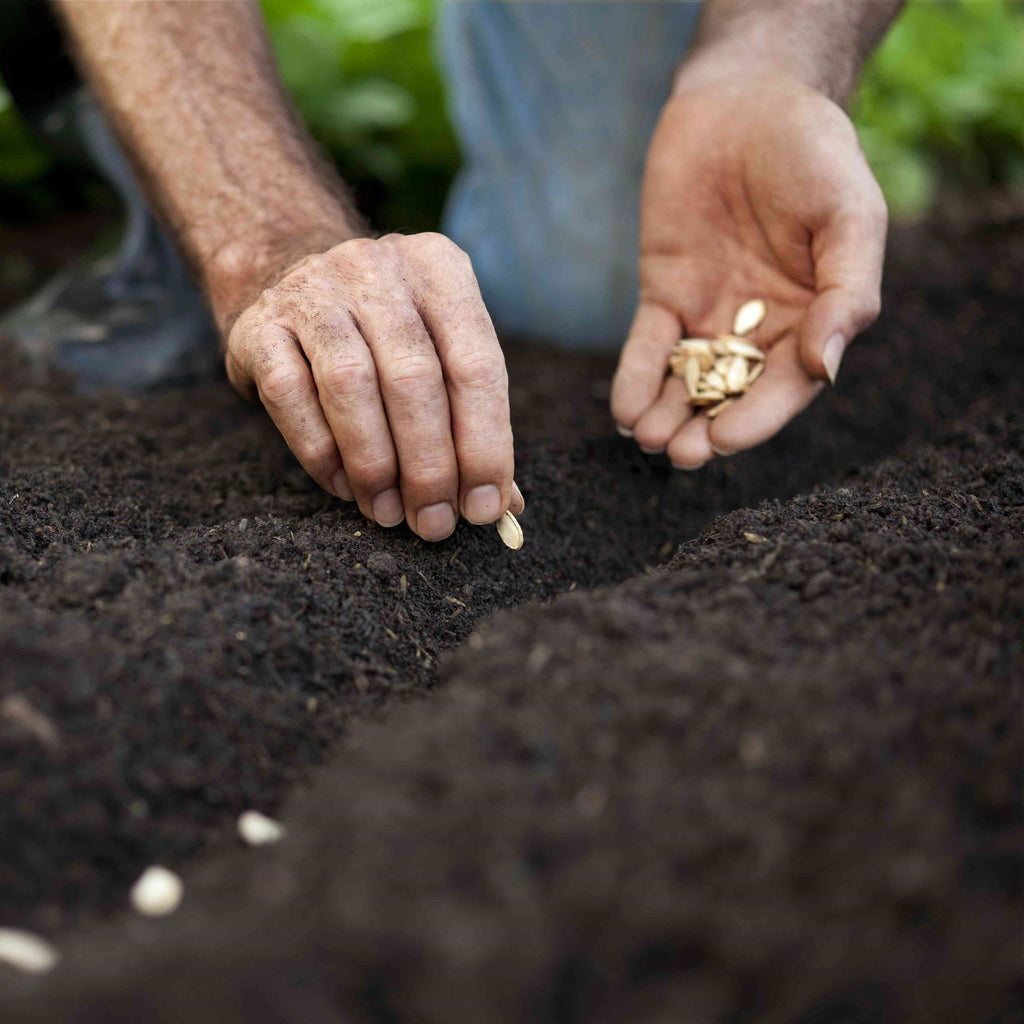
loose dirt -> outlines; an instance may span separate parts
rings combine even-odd
[[[837,389],[767,447],[686,475],[612,434],[605,403],[611,363],[509,344],[525,547],[508,552],[492,528],[463,527],[437,547],[373,526],[308,483],[264,419],[215,386],[143,398],[75,398],[11,365],[0,389],[0,698],[16,696],[43,720],[0,715],[0,924],[37,929],[64,950],[66,966],[41,981],[9,980],[28,1000],[3,1018],[118,1020],[142,1009],[153,1020],[360,1021],[986,1021],[1014,1012],[1022,863],[1020,708],[1024,661],[1024,423],[1019,327],[1024,314],[1024,224],[958,234],[906,233],[894,242],[884,321],[846,357]],[[167,864],[186,878],[183,909],[159,924],[122,915],[130,885],[148,863]],[[282,819],[287,838],[264,850],[240,849],[235,819],[250,807]],[[482,615],[533,601],[472,633]]]

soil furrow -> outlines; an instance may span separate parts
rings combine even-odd
[[[960,550],[981,551],[976,635],[968,646],[979,679],[997,679],[1016,656],[1002,631],[1017,607],[981,578],[1009,570],[975,501],[1013,512],[1013,473],[978,463],[984,444],[952,441],[928,456],[942,472],[961,449],[970,455],[950,500],[964,519],[981,514],[969,541],[930,535],[940,511],[898,482],[901,475],[927,476],[927,465],[864,468],[905,441],[939,435],[971,408],[971,427],[993,452],[1017,436],[998,410],[1020,407],[1021,224],[956,235],[908,232],[894,239],[884,321],[846,357],[839,387],[771,444],[696,474],[680,474],[611,434],[605,398],[612,362],[509,344],[520,485],[527,497],[525,549],[507,553],[492,530],[463,527],[444,545],[424,546],[403,530],[381,531],[310,485],[261,415],[244,409],[221,387],[168,392],[142,399],[73,397],[10,364],[0,382],[0,699],[17,695],[51,723],[57,741],[46,743],[8,714],[0,719],[0,922],[59,936],[83,920],[123,907],[128,884],[152,860],[180,867],[234,846],[234,818],[247,806],[272,811],[358,722],[388,721],[373,737],[389,762],[358,768],[403,777],[412,770],[403,744],[388,740],[395,707],[436,687],[440,653],[464,641],[482,615],[567,591],[617,583],[667,559],[723,513],[807,492],[826,479],[871,492],[874,511],[860,504],[846,540],[816,535],[814,502],[847,501],[833,491],[745,513],[755,535],[770,521],[789,542],[807,545],[789,580],[721,578],[735,554],[707,533],[698,560],[676,564],[699,596],[757,591],[731,618],[739,649],[698,656],[686,671],[747,672],[760,665],[748,628],[820,595],[875,602],[895,664],[904,630],[920,628],[937,650],[959,649],[943,626],[900,616],[905,594],[965,609],[953,583]],[[583,616],[575,629],[584,638],[598,616],[601,658],[628,658],[621,672],[654,673],[652,697],[642,688],[617,740],[666,771],[696,770],[701,748],[683,765],[668,761],[659,719],[678,700],[640,653],[636,629],[654,628],[653,647],[667,657],[675,640],[656,613],[629,605],[608,639],[599,597],[570,598],[556,606]],[[587,959],[600,951],[548,939],[510,968],[516,1000],[535,988],[552,1020],[571,1020],[579,992],[595,993]],[[519,721],[508,726],[500,786],[488,776],[486,750],[465,751],[465,776],[480,775],[484,789],[459,812],[481,816],[474,840],[484,849],[506,794],[524,820],[544,809],[544,794],[532,791],[536,749],[522,750]],[[930,573],[925,586],[905,566],[850,580],[833,569],[830,551],[860,552],[865,521],[881,536],[905,513],[919,534],[897,534]],[[869,666],[880,641],[852,620],[853,641],[840,657],[821,645],[843,622],[796,616],[777,659],[800,667],[818,658],[830,673],[857,658]],[[539,728],[571,740],[576,713],[586,722],[596,691],[558,705],[539,682],[514,697]],[[380,901],[391,869],[383,870],[367,909],[389,944],[408,923]],[[370,1003],[387,966],[364,961],[342,987]],[[597,918],[622,913],[618,890],[606,879],[592,891]],[[665,948],[654,943],[649,956],[631,944],[629,971],[657,975]],[[426,939],[417,931],[410,956],[432,962],[419,944],[476,938],[475,925]],[[586,885],[588,836],[567,838],[566,855]],[[705,731],[740,713],[704,696]],[[713,637],[730,625],[712,603],[682,609],[705,617]],[[531,933],[515,931],[490,903],[482,918],[528,947]],[[709,865],[731,848],[730,832],[718,821],[722,834],[697,857]],[[530,928],[557,929],[558,900],[532,912]],[[358,773],[342,787],[352,814],[367,812]],[[372,865],[374,832],[360,818],[358,855]],[[619,862],[610,833],[594,848],[603,870]],[[644,780],[647,810],[678,797]],[[517,832],[515,863],[533,864],[530,842]],[[629,822],[616,822],[623,858],[631,847]],[[435,719],[434,697],[419,710],[416,729]],[[459,656],[462,673],[480,653],[470,644]],[[640,935],[627,927],[612,960]],[[923,646],[909,667],[931,672]],[[911,706],[903,710],[907,729],[923,728]],[[610,799],[594,790],[581,799],[586,808]],[[625,585],[657,590],[664,576]],[[774,661],[762,669],[787,692]],[[671,896],[703,906],[694,889]],[[885,733],[900,754],[907,734]],[[316,972],[304,949],[295,969]],[[512,638],[520,668],[526,640]],[[529,609],[516,622],[548,621]],[[859,694],[874,676],[847,682]],[[780,823],[762,822],[767,844]],[[982,877],[991,853],[980,839]],[[497,695],[516,682],[494,677]],[[687,958],[687,939],[669,956]]]

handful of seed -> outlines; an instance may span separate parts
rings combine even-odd
[[[761,349],[741,338],[761,325],[766,313],[765,304],[760,300],[753,300],[743,305],[735,317],[732,334],[720,336],[714,339],[684,338],[676,346],[669,360],[671,372],[684,380],[692,406],[705,409],[709,418],[716,416],[732,402],[733,398],[744,394],[764,370],[765,354]]]

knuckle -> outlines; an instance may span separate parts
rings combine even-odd
[[[317,436],[304,438],[296,441],[293,446],[293,452],[298,460],[313,477],[328,477],[338,461],[337,447],[332,436],[328,434],[318,434]]]
[[[413,236],[418,246],[435,251],[452,252],[461,252],[458,246],[450,239],[439,232],[427,231]]]
[[[456,482],[456,471],[454,465],[433,459],[418,462],[414,460],[403,460],[402,469],[402,480],[404,485],[420,494],[445,495],[454,489]]]
[[[367,237],[358,237],[346,241],[331,251],[332,255],[348,259],[353,259],[361,261],[374,256],[381,250],[381,243],[384,239],[375,239]]]
[[[498,353],[481,349],[474,349],[467,352],[454,353],[447,368],[448,378],[454,386],[468,390],[483,391],[495,391],[508,390],[508,375],[503,357]]]
[[[329,396],[349,396],[361,394],[378,389],[375,368],[370,360],[353,358],[345,359],[330,359],[319,375],[320,383]]]
[[[277,364],[268,369],[258,381],[258,389],[264,402],[276,406],[288,405],[308,394],[311,388],[312,382],[309,372],[301,367]]]
[[[332,252],[334,259],[334,271],[362,287],[368,295],[383,292],[394,285],[396,267],[399,257],[389,235],[379,239],[369,238],[358,238],[347,241]]]
[[[351,482],[357,487],[376,494],[394,485],[397,475],[394,459],[388,454],[374,454],[363,451],[345,449],[345,468]]]
[[[440,367],[435,358],[428,354],[416,352],[391,357],[381,369],[390,391],[398,397],[409,396],[419,396],[425,392],[435,390],[442,382]]]
[[[467,253],[447,236],[438,232],[424,232],[408,238],[410,242],[415,245],[416,249],[426,256],[442,261],[449,266],[458,266],[466,268],[471,267],[471,260]]]

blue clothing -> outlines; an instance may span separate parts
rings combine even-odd
[[[701,4],[666,0],[450,0],[441,6],[440,39],[453,121],[463,147],[464,165],[449,197],[443,230],[470,254],[492,317],[502,333],[544,338],[571,347],[618,348],[624,340],[636,303],[639,192],[647,147],[674,74],[692,36]]]

